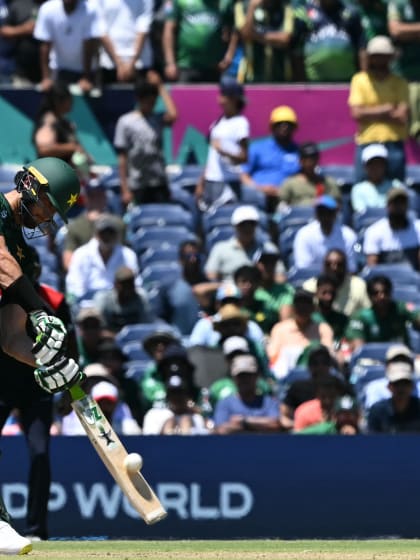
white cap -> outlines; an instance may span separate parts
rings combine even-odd
[[[116,402],[118,399],[118,391],[116,387],[111,383],[103,381],[94,385],[91,391],[91,395],[93,399],[98,400],[103,399],[107,399]]]
[[[387,351],[385,356],[386,362],[391,361],[398,361],[398,358],[405,358],[409,360],[414,361],[414,357],[412,352],[406,345],[400,344],[396,344],[389,347]]]
[[[250,221],[258,223],[260,219],[258,211],[254,207],[249,205],[244,205],[246,206],[241,206],[235,209],[231,217],[231,225],[236,226],[241,223],[246,221]]]
[[[239,336],[231,336],[226,338],[222,346],[224,355],[228,355],[234,352],[238,352],[249,353],[250,349],[249,344],[246,338]]]
[[[368,42],[366,50],[368,55],[372,55],[376,54],[393,56],[395,53],[395,48],[390,38],[386,36],[382,35],[377,35]]]
[[[390,383],[393,383],[402,380],[407,380],[412,381],[414,378],[414,373],[413,368],[410,364],[401,362],[391,363],[386,367],[386,376]]]
[[[388,151],[386,147],[382,144],[371,144],[364,148],[362,152],[362,159],[363,163],[366,163],[372,159],[377,158],[388,159]]]

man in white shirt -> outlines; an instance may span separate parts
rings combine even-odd
[[[100,57],[100,63],[102,83],[109,83],[133,81],[138,70],[144,71],[152,67],[153,56],[149,34],[151,27],[153,15],[153,0],[101,0],[101,7],[106,26],[106,35],[115,54],[115,61],[106,50],[107,46],[104,42],[105,49],[101,50]]]
[[[74,0],[50,0],[40,6],[34,31],[34,37],[41,42],[40,57],[42,80],[40,86],[43,91],[49,90],[53,82],[58,79],[69,84],[77,83],[83,93],[93,90],[93,77],[94,59],[100,39],[105,35],[105,23],[98,10],[96,1]]]
[[[348,269],[353,274],[357,269],[354,248],[357,238],[354,231],[349,227],[341,224],[337,219],[338,205],[336,200],[332,197],[328,195],[324,195],[316,199],[315,204],[315,219],[303,227],[298,231],[294,240],[293,249],[294,264],[298,269],[302,268],[319,266],[319,270],[321,271],[326,253],[332,249],[341,249],[345,254],[347,258]]]
[[[140,282],[138,263],[136,254],[132,249],[121,244],[119,224],[117,217],[110,215],[104,214],[95,222],[95,235],[89,242],[74,251],[66,278],[66,293],[73,300],[79,303],[83,300],[91,300],[94,294],[103,290],[112,290],[114,283],[115,275],[118,269],[123,266],[131,269],[136,277],[137,286]]]
[[[379,220],[367,228],[364,236],[363,251],[366,256],[366,263],[369,267],[380,263],[410,263],[415,269],[420,270],[420,220],[413,220],[408,213],[408,206],[409,202],[408,193],[405,188],[393,188],[387,193],[387,216]]]

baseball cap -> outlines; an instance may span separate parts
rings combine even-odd
[[[395,48],[390,38],[386,36],[382,35],[377,35],[368,42],[366,50],[368,55],[380,54],[385,55],[393,56],[395,53]]]
[[[83,371],[87,378],[91,378],[98,377],[103,379],[115,385],[118,385],[118,381],[103,364],[97,362],[86,365]]]
[[[185,381],[181,376],[177,375],[173,375],[168,378],[168,379],[165,384],[166,390],[169,391],[185,391],[187,388]]]
[[[279,258],[280,256],[280,252],[278,248],[274,243],[270,241],[266,241],[255,253],[253,257],[253,262],[256,263],[260,261],[263,256],[267,256]]]
[[[248,321],[248,315],[246,312],[236,305],[231,303],[227,303],[220,308],[218,312],[213,318],[213,323],[216,325],[225,321],[236,320]]]
[[[363,163],[366,163],[371,160],[375,158],[381,158],[386,160],[388,157],[388,151],[386,147],[382,144],[371,144],[364,148],[361,155]]]
[[[131,268],[124,266],[119,267],[116,272],[114,277],[115,281],[123,282],[129,280],[134,280],[135,278],[135,274],[134,272]]]
[[[101,232],[105,230],[112,230],[116,232],[120,232],[120,222],[113,215],[109,214],[103,214],[96,219],[95,226],[95,232]]]
[[[80,324],[84,322],[89,319],[96,319],[102,326],[103,324],[103,320],[102,316],[99,311],[95,308],[91,307],[82,307],[78,313],[76,317],[76,323]]]
[[[394,187],[389,190],[387,194],[387,201],[389,202],[398,198],[404,198],[408,200],[409,197],[407,189],[403,187]]]
[[[258,374],[258,364],[256,359],[253,355],[247,354],[249,355],[244,355],[236,356],[232,361],[230,371],[232,378],[242,373],[247,373]]]
[[[243,222],[250,221],[258,223],[260,219],[258,211],[254,207],[250,205],[246,205],[236,208],[233,212],[231,218],[231,225],[236,226]]]
[[[298,121],[297,116],[294,110],[290,106],[282,105],[284,106],[279,106],[272,110],[270,117],[270,124],[274,124],[282,122],[289,122],[297,125]]]
[[[249,347],[249,343],[245,337],[237,336],[230,336],[223,341],[222,347],[224,355],[227,356],[236,352],[249,353],[250,348]]]
[[[359,407],[358,406],[357,401],[350,395],[344,395],[340,397],[334,402],[334,410],[335,412],[346,411],[357,411]]]
[[[230,97],[235,97],[240,99],[245,100],[244,89],[243,85],[237,82],[233,77],[229,76],[224,76],[221,80],[219,86],[221,94]]]
[[[389,347],[387,351],[385,356],[386,362],[395,361],[396,358],[403,357],[413,361],[414,359],[413,353],[411,351],[406,345],[400,344],[396,344]]]
[[[414,379],[414,375],[413,368],[410,364],[402,362],[397,362],[395,363],[391,363],[387,365],[386,370],[386,376],[390,383],[392,383],[403,380],[407,380],[411,381]]]
[[[94,400],[106,399],[114,402],[118,402],[118,390],[115,385],[106,381],[102,381],[93,386],[91,391],[91,395]]]
[[[321,196],[316,198],[314,204],[315,207],[322,207],[327,208],[331,210],[335,210],[339,208],[337,202],[332,196],[328,195],[323,195]]]
[[[221,301],[225,299],[231,298],[240,300],[242,296],[241,292],[237,286],[232,282],[225,282],[220,285],[217,291],[215,297],[216,301]]]
[[[299,154],[301,158],[304,157],[318,157],[320,152],[317,144],[313,142],[307,142],[305,143],[300,145],[299,148]]]

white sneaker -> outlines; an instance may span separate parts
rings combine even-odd
[[[11,525],[3,521],[0,521],[0,554],[21,555],[29,553],[32,549],[32,545],[30,540],[18,534],[11,526]]]

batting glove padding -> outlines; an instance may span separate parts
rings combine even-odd
[[[56,393],[61,392],[82,381],[85,376],[80,370],[79,365],[71,358],[61,356],[53,363],[39,368],[35,370],[34,374],[36,382],[46,391],[53,394]]]
[[[45,311],[35,311],[28,314],[27,327],[28,333],[35,342],[32,348],[32,352],[38,365],[44,366],[51,363],[60,354],[65,352],[67,340],[67,331],[62,321],[57,317],[48,315]]]

